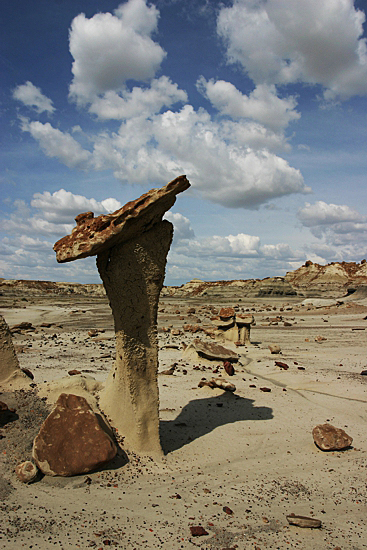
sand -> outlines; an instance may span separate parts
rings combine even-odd
[[[0,399],[17,409],[14,419],[1,429],[0,450],[0,497],[1,503],[0,546],[8,549],[31,548],[104,548],[225,549],[358,549],[366,548],[367,472],[367,376],[359,375],[366,367],[367,304],[353,302],[327,307],[301,306],[301,299],[258,299],[239,302],[239,308],[254,314],[257,325],[251,329],[252,346],[237,348],[240,357],[232,377],[226,376],[221,362],[195,359],[184,355],[182,343],[188,344],[197,337],[210,341],[202,332],[173,335],[161,329],[170,325],[181,330],[185,323],[209,326],[212,314],[206,306],[236,305],[218,300],[165,298],[161,300],[159,318],[160,372],[177,363],[173,376],[159,375],[161,440],[165,455],[160,461],[138,456],[123,446],[116,459],[103,471],[70,478],[44,477],[31,485],[24,485],[15,478],[14,468],[17,463],[30,458],[33,438],[49,410],[44,384],[66,376],[69,369],[77,369],[100,382],[105,380],[114,358],[114,335],[112,318],[106,299],[76,296],[72,298],[48,296],[24,300],[21,307],[0,307],[0,312],[10,325],[24,321],[31,321],[38,330],[13,336],[21,367],[29,368],[34,374],[34,386],[25,392],[1,393]],[[344,429],[353,439],[353,445],[345,451],[323,452],[313,444],[312,428],[326,422]],[[238,387],[234,394],[197,385],[202,380],[220,374]],[[322,520],[322,529],[304,529],[288,524],[286,517],[290,512]],[[200,537],[191,537],[190,526],[203,526],[208,534]],[[281,355],[271,355],[267,346],[272,343],[280,344]],[[276,359],[286,363],[290,368],[284,371],[275,365]],[[89,337],[88,330],[101,329],[97,337]],[[268,323],[278,315],[283,316],[277,325]],[[196,314],[187,314],[188,307],[196,307]],[[40,328],[43,322],[53,323],[50,328]],[[283,326],[284,319],[293,326]],[[219,374],[212,373],[219,364]]]

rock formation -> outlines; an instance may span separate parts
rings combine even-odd
[[[173,227],[169,221],[162,221],[163,214],[173,206],[177,194],[191,186],[185,176],[180,176],[160,189],[153,189],[136,200],[128,203],[112,214],[94,217],[92,211],[76,217],[77,225],[70,234],[53,245],[58,262],[66,262],[97,254],[97,266],[108,296],[114,317],[116,336],[116,362],[109,375],[100,399],[100,406],[112,423],[126,439],[126,443],[135,451],[148,454],[161,453],[159,434],[159,402],[157,378],[158,366],[157,321],[158,302],[164,279],[166,260],[172,239]]]
[[[102,428],[97,417],[83,397],[65,393],[60,395],[53,409],[42,425],[39,432],[34,441],[32,454],[37,466],[44,474],[54,476],[72,476],[89,472],[105,465],[115,457],[117,452],[117,447],[109,436]]]
[[[0,314],[0,383],[3,388],[9,386],[9,388],[17,389],[24,386],[29,385],[30,381],[28,377],[20,368],[12,340],[10,329],[4,318]]]
[[[239,345],[250,345],[250,326],[255,323],[253,315],[242,315],[236,314],[235,309],[230,307],[220,309],[219,316],[211,319],[211,321],[216,328],[216,335],[227,340],[234,342]]]

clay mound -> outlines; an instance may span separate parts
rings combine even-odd
[[[354,292],[350,292],[343,300],[345,302],[366,300],[367,298],[367,285],[360,285]]]

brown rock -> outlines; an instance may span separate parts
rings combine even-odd
[[[36,479],[38,473],[38,469],[34,463],[30,461],[25,461],[17,466],[15,470],[15,473],[17,477],[21,482],[26,483],[30,483]]]
[[[271,392],[271,389],[267,387],[260,387],[260,390],[263,392]]]
[[[279,361],[275,361],[275,365],[279,367],[284,370],[288,370],[289,368],[289,367],[286,363]]]
[[[21,322],[21,323],[14,325],[11,328],[10,326],[10,330],[12,333],[24,330],[28,330],[32,331],[36,330],[32,323],[28,322]]]
[[[201,526],[190,526],[191,535],[194,536],[202,536],[210,534]]]
[[[212,343],[204,342],[198,339],[195,339],[192,345],[198,354],[203,357],[208,359],[217,360],[229,361],[234,362],[238,361],[238,355],[234,352],[218,344]]]
[[[224,506],[223,509],[224,512],[229,515],[233,515],[233,510],[228,507],[229,506]]]
[[[82,374],[80,373],[82,372],[76,369],[71,369],[73,370],[69,370],[68,373],[71,376],[78,375]]]
[[[224,369],[226,373],[230,376],[233,376],[235,373],[233,365],[229,361],[225,361],[223,364]]]
[[[0,414],[3,413],[7,412],[8,410],[8,405],[5,403],[1,401],[0,402]]]
[[[79,214],[75,219],[77,224],[72,233],[56,242],[54,246],[57,261],[61,263],[98,254],[116,245],[136,237],[147,230],[162,219],[163,214],[173,206],[177,194],[189,188],[190,184],[185,176],[180,176],[160,189],[152,189],[137,199],[126,204],[114,213],[100,216],[95,218],[92,212]]]
[[[286,516],[288,523],[292,525],[295,525],[302,528],[320,528],[321,526],[321,520],[319,520],[315,518],[306,517],[304,516],[296,515],[292,513],[292,514]]]
[[[234,308],[230,307],[226,307],[228,308],[221,308],[219,315],[221,319],[228,319],[235,316],[235,312]]]
[[[26,373],[26,376],[32,380],[34,379],[34,376],[32,372],[27,368],[21,368],[22,371],[25,375]]]
[[[342,450],[350,446],[353,442],[353,438],[347,434],[343,429],[336,428],[330,424],[326,423],[325,424],[316,426],[312,431],[313,437],[315,443],[321,450],[325,451]]]
[[[91,337],[95,337],[98,336],[98,330],[96,329],[92,329],[88,331],[88,335]]]
[[[115,457],[117,449],[113,441],[101,427],[97,417],[83,397],[64,393],[59,396],[54,408],[42,425],[39,432],[34,441],[32,455],[38,467],[44,474],[54,476],[71,476],[89,472],[105,465]]]

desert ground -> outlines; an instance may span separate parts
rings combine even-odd
[[[70,379],[70,394],[74,377],[67,372],[74,369],[103,382],[114,360],[114,332],[111,312],[106,297],[47,295],[18,297],[16,301],[1,296],[0,311],[10,327],[25,320],[31,322],[35,330],[13,333],[13,340],[21,367],[29,369],[35,376],[27,391],[0,392],[0,400],[15,408],[14,418],[0,429],[0,498],[1,502],[0,547],[10,550],[24,548],[101,549],[109,546],[126,549],[160,548],[169,549],[325,549],[360,550],[367,547],[367,431],[367,376],[359,374],[366,368],[367,301],[348,301],[329,306],[302,305],[302,297],[257,298],[226,301],[220,298],[164,296],[160,302],[158,324],[160,372],[177,363],[172,375],[160,374],[160,433],[164,456],[160,460],[138,456],[124,446],[123,434],[115,434],[121,448],[116,459],[104,469],[87,475],[66,478],[45,476],[31,484],[23,484],[15,476],[14,469],[17,464],[31,458],[32,442],[55,397],[51,390],[53,381],[62,377]],[[252,313],[257,324],[251,328],[251,346],[235,348],[240,358],[234,365],[235,375],[228,377],[221,362],[191,357],[183,349],[196,338],[213,341],[205,332],[183,331],[184,323],[210,328],[213,311],[223,306],[237,306],[237,311]],[[313,443],[312,428],[325,422],[344,429],[353,439],[352,445],[344,451],[323,452]],[[235,393],[198,386],[202,378],[210,379],[214,372],[236,385]],[[323,525],[318,530],[289,525],[286,516],[292,513],[320,519]],[[208,533],[203,536],[192,536],[189,526],[202,526]],[[279,355],[270,354],[269,344],[278,344],[282,350]],[[280,368],[274,361],[286,363],[289,369]],[[96,328],[95,337],[87,333]]]

